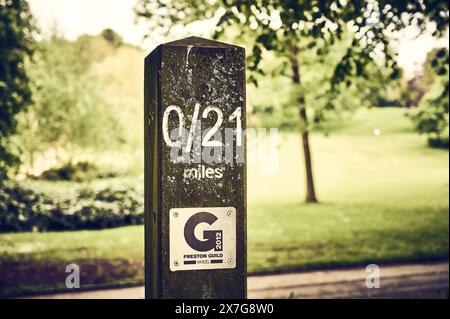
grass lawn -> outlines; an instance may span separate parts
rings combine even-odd
[[[383,261],[421,260],[435,258],[448,258],[449,223],[449,181],[448,150],[428,149],[424,138],[414,133],[409,120],[401,109],[371,109],[358,112],[351,123],[343,127],[336,127],[328,138],[321,133],[312,134],[311,140],[315,176],[320,204],[303,204],[304,180],[299,134],[291,133],[280,134],[279,168],[275,174],[263,175],[256,164],[249,165],[248,178],[248,267],[250,272],[355,264]],[[143,225],[98,231],[80,231],[57,233],[32,233],[0,234],[0,295],[64,288],[65,266],[72,262],[81,265],[81,287],[143,282]],[[30,186],[52,193],[70,192],[74,185],[35,182]],[[376,127],[382,132],[378,137],[372,134]]]

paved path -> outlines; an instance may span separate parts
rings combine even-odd
[[[258,276],[249,276],[248,281],[248,298],[255,298],[448,298],[449,280],[449,262],[442,262],[388,266],[380,266],[380,288],[368,289],[365,284],[367,274],[364,267],[358,267],[342,270],[329,270]],[[65,298],[102,299],[102,298],[115,299],[129,298],[134,299],[144,298],[144,287],[138,287],[69,293],[37,296],[31,298]]]

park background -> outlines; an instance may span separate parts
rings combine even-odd
[[[273,34],[281,20],[268,10],[266,22],[250,31],[238,19],[218,34],[218,40],[244,46],[248,55],[247,118],[249,127],[276,127],[280,130],[278,171],[266,175],[257,164],[248,164],[248,272],[253,273],[362,265],[371,263],[448,260],[449,180],[448,147],[448,3],[438,1],[422,13],[445,11],[441,20],[419,24],[413,19],[406,23],[407,27],[389,34],[394,54],[391,61],[375,46],[371,56],[364,56],[352,71],[336,72],[349,47],[357,47],[351,26],[344,28],[339,38],[327,42],[312,31],[294,41],[302,49],[295,53],[301,76],[301,83],[293,83],[292,59],[276,47],[293,45],[290,41],[274,43]],[[73,263],[80,265],[82,289],[142,284],[144,275],[143,192],[143,59],[158,44],[191,35],[213,38],[217,21],[215,1],[104,1],[28,1],[0,1],[0,125],[0,170],[0,297],[65,289],[66,265]],[[308,132],[317,203],[305,203],[306,187],[301,132]],[[286,1],[285,6],[303,4],[305,12],[321,12],[320,1]],[[175,16],[170,20],[171,30],[163,30],[167,23],[156,12],[164,16],[164,7]],[[299,120],[299,101],[306,105],[308,124]],[[442,32],[433,32],[437,24]]]

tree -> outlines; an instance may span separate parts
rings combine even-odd
[[[435,91],[436,85],[440,85],[445,76],[447,76],[447,70],[448,50],[445,48],[435,48],[428,52],[428,53],[421,72],[417,72],[412,78],[407,81],[402,93],[403,99],[403,104],[408,107],[416,107],[420,105],[423,98],[430,93],[431,90]]]
[[[449,83],[448,75],[449,71],[448,67],[449,51],[445,48],[439,48],[431,51],[427,56],[424,66],[424,73],[422,77],[423,86],[427,89],[427,93],[423,97],[420,102],[419,106],[413,117],[417,132],[427,135],[429,145],[435,147],[448,147],[449,143],[449,101],[448,97]]]
[[[445,62],[449,60],[449,52],[447,48],[443,47],[441,48],[435,48],[430,51],[427,55],[425,62],[424,61],[423,78],[424,85],[428,91],[436,81],[441,81],[446,79],[448,75],[448,63]]]
[[[237,25],[243,33],[254,35],[255,39],[249,63],[250,70],[258,72],[263,50],[272,51],[288,59],[291,72],[291,81],[297,92],[296,102],[298,111],[305,165],[307,190],[306,201],[312,203],[317,201],[314,183],[309,137],[310,125],[309,110],[302,87],[302,77],[299,56],[301,52],[314,50],[318,56],[325,54],[330,45],[341,39],[346,32],[351,32],[352,39],[345,50],[329,81],[328,101],[323,108],[330,109],[335,108],[334,97],[338,90],[352,86],[352,78],[367,77],[366,66],[376,60],[383,59],[386,66],[392,70],[391,77],[396,78],[399,73],[395,58],[395,54],[391,48],[389,34],[410,25],[416,25],[421,33],[429,24],[434,27],[433,36],[441,36],[448,26],[448,1],[421,1],[417,0],[399,1],[384,1],[310,0],[306,1],[290,0],[286,1],[258,0],[243,1],[239,0],[207,1],[197,0],[166,1],[162,0],[140,0],[135,9],[137,16],[149,22],[149,30],[167,32],[176,25],[185,25],[198,20],[217,19],[216,36],[224,34],[230,26]]]
[[[25,108],[31,101],[31,94],[29,86],[29,80],[25,70],[24,62],[32,54],[34,41],[32,34],[35,29],[33,23],[32,16],[27,2],[18,0],[0,0],[0,181],[6,178],[7,169],[18,162],[17,157],[13,155],[10,149],[10,141],[9,137],[15,133],[17,124],[15,116]]]
[[[403,105],[407,107],[414,107],[418,106],[421,100],[425,94],[428,88],[426,82],[425,84],[424,78],[422,74],[415,74],[413,78],[412,78],[407,81],[402,93]]]
[[[326,107],[329,100],[328,93],[329,89],[328,84],[333,75],[334,69],[342,57],[344,51],[351,39],[350,34],[342,35],[342,40],[336,42],[328,47],[327,53],[318,56],[315,50],[304,50],[298,54],[298,58],[301,62],[302,81],[300,89],[303,93],[308,110],[309,126],[310,131],[319,130],[327,134],[332,127],[352,115],[358,108],[382,105],[392,105],[398,103],[400,81],[390,79],[390,70],[379,63],[374,63],[366,66],[367,79],[362,77],[356,77],[352,79],[352,85],[343,90],[339,90],[333,97],[333,103],[335,107],[331,109]],[[258,85],[249,85],[247,89],[247,99],[250,112],[247,117],[250,126],[254,125],[266,127],[275,127],[293,129],[298,128],[298,116],[295,106],[299,88],[292,86],[291,73],[285,66],[289,66],[289,60],[285,57],[276,55],[272,52],[264,52],[262,59],[259,66],[264,75],[254,74]],[[223,41],[231,41],[228,35]],[[270,94],[262,94],[262,92],[270,92]]]
[[[23,159],[28,162],[28,169],[32,169],[35,163],[35,159],[47,150],[53,150],[56,155],[68,155],[70,161],[75,156],[75,152],[80,148],[97,147],[103,149],[107,146],[112,146],[117,142],[122,131],[116,120],[116,115],[111,106],[107,104],[103,91],[102,84],[92,70],[92,55],[87,38],[82,38],[74,42],[69,41],[54,34],[50,39],[41,41],[37,46],[33,61],[27,64],[28,72],[33,81],[30,86],[33,96],[33,102],[28,109],[19,118],[19,138]]]
[[[109,28],[105,28],[101,33],[102,37],[110,43],[115,47],[118,47],[123,44],[123,39],[118,33],[113,30]]]

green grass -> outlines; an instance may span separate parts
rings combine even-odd
[[[317,190],[320,204],[304,204],[304,178],[299,135],[292,133],[281,133],[278,171],[271,175],[263,175],[256,164],[249,165],[248,178],[248,267],[250,272],[294,269],[323,266],[336,266],[385,261],[409,261],[448,257],[449,160],[448,151],[428,148],[425,139],[413,132],[409,119],[404,116],[404,109],[371,109],[358,112],[348,126],[340,126],[328,137],[320,133],[312,134],[311,141]],[[82,287],[139,282],[143,281],[143,226],[134,226],[100,231],[82,231],[38,234],[34,233],[0,234],[0,295],[33,291],[64,288],[65,266],[73,262],[81,265]],[[33,182],[32,187],[57,196],[68,196],[75,186],[68,183],[47,183]],[[101,187],[109,183],[121,183],[120,178],[110,181],[97,181],[77,187]],[[375,127],[382,132],[379,136],[372,135]],[[133,178],[127,177],[122,183],[132,183]]]
[[[101,285],[120,285],[139,282],[143,281],[143,226],[131,226],[97,231],[82,231],[64,232],[0,234],[0,295],[7,295],[39,291],[65,289],[65,266],[73,262],[80,266],[81,278],[81,284],[84,288]]]
[[[448,257],[448,234],[449,180],[448,151],[428,148],[424,139],[413,132],[410,122],[399,109],[360,110],[349,125],[326,137],[322,134],[314,134],[311,139],[316,183],[320,204],[303,204],[304,192],[304,177],[300,149],[300,138],[295,134],[284,135],[280,151],[279,170],[276,175],[263,175],[258,172],[258,167],[250,167],[248,180],[249,196],[248,236],[249,270],[254,271],[365,263],[371,261],[401,261]],[[381,135],[375,137],[372,133],[374,128],[381,130]]]

